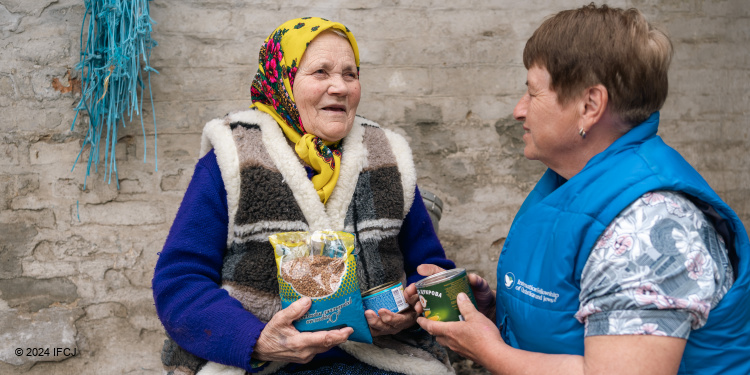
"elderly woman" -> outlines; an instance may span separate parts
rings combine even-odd
[[[459,304],[465,322],[435,322],[420,317],[417,322],[445,345],[483,365],[494,374],[750,374],[750,245],[746,231],[738,217],[683,158],[656,136],[660,109],[667,95],[667,72],[673,51],[668,37],[651,26],[639,11],[591,6],[564,11],[545,21],[528,40],[523,55],[528,89],[515,108],[514,117],[523,123],[526,158],[542,161],[549,168],[517,213],[498,261],[496,295],[479,276],[470,275],[479,310],[459,294]],[[438,268],[424,264],[419,272],[432,275]]]
[[[346,340],[353,331],[350,327],[318,332],[298,332],[291,323],[305,314],[312,304],[307,296],[281,310],[274,254],[268,235],[285,231],[342,230],[356,235],[358,280],[363,291],[392,281],[413,282],[422,277],[415,270],[420,263],[436,263],[449,268],[455,266],[446,258],[416,186],[416,174],[410,150],[403,138],[355,114],[360,100],[359,57],[356,41],[345,25],[318,18],[303,18],[288,21],[275,30],[261,47],[259,68],[252,84],[252,109],[209,122],[202,133],[201,156],[156,266],[153,287],[157,311],[170,339],[165,343],[162,359],[168,372],[177,374],[305,373],[439,374],[452,372],[444,349],[415,324],[417,313],[411,308],[397,315],[385,309],[365,312],[375,344],[371,345]],[[414,294],[405,295],[411,306],[418,300]]]

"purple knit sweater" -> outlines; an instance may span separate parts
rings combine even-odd
[[[228,209],[226,191],[213,149],[199,160],[156,266],[152,285],[157,313],[168,335],[183,348],[197,356],[215,362],[238,367],[251,371],[250,356],[265,324],[242,307],[240,303],[221,288],[221,270],[228,232]],[[447,269],[456,267],[446,257],[417,188],[413,203],[403,223],[398,239],[404,258],[404,265],[408,283],[413,283],[422,277],[416,273],[416,266],[425,263],[435,264]],[[319,355],[310,363],[352,359],[344,352],[336,347],[330,351]]]

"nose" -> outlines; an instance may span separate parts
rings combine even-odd
[[[332,76],[331,75],[328,90],[329,95],[346,95],[348,92],[348,86],[345,81],[344,76],[337,74]]]
[[[529,96],[526,92],[523,97],[519,101],[515,107],[513,111],[513,116],[516,120],[521,121],[525,121],[527,111]]]

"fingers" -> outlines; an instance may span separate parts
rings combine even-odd
[[[365,310],[365,316],[369,326],[371,334],[374,337],[389,334],[389,332],[394,327],[387,326],[373,310]]]
[[[487,295],[494,295],[493,291],[487,281],[481,277],[475,274],[469,274],[468,276],[469,282],[474,293],[475,297]]]
[[[421,303],[422,302],[419,302],[414,305],[414,309],[417,315],[420,316],[424,313],[424,308]]]
[[[413,283],[409,285],[404,289],[404,296],[417,294],[416,285],[416,283]]]
[[[477,304],[477,309],[490,319],[494,321],[496,305],[496,295],[494,290],[492,290],[489,284],[486,280],[475,274],[469,274],[468,276]]]
[[[287,343],[289,351],[287,355],[289,359],[287,361],[298,363],[308,363],[317,354],[328,351],[332,348],[345,342],[354,331],[350,326],[344,328],[335,330],[314,332],[302,332],[289,339]]]
[[[474,305],[469,298],[465,293],[462,292],[458,294],[456,299],[459,310],[461,314],[464,318],[464,320],[470,320],[474,314],[478,313],[478,312]]]
[[[478,275],[473,273],[469,273],[468,278],[469,282],[473,289],[480,290],[487,288],[490,288],[489,283],[484,279]]]
[[[304,348],[309,347],[317,353],[327,350],[346,341],[353,332],[353,328],[349,327],[339,329],[316,332],[304,332],[294,336],[293,340],[290,341],[290,347],[299,348]],[[303,297],[291,304],[286,308],[280,311],[276,315],[281,315],[282,321],[287,321],[291,326],[295,320],[305,315],[311,307],[311,299],[308,297]]]
[[[412,307],[419,301],[419,297],[417,293],[416,286],[415,284],[412,284],[405,288],[403,294],[405,299],[408,304]]]
[[[417,323],[421,328],[428,332],[430,335],[438,337],[439,336],[443,336],[444,332],[442,326],[450,323],[445,322],[439,322],[435,321],[422,317],[417,317]]]
[[[288,307],[282,310],[277,313],[283,322],[287,322],[290,324],[296,320],[302,317],[310,309],[311,305],[311,299],[308,297],[303,297],[289,305]]]
[[[420,301],[419,295],[418,295],[415,283],[410,284],[404,291],[404,295],[407,301],[414,309],[417,315],[421,315],[423,312],[423,307]]]
[[[453,349],[452,346],[452,336],[451,338],[452,327],[454,327],[458,324],[465,324],[465,322],[446,322],[434,321],[420,316],[417,320],[417,324],[430,335],[434,337],[439,344],[445,347]]]
[[[371,310],[366,310],[365,315],[373,335],[374,336],[379,336],[389,334],[395,334],[414,325],[418,314],[412,309],[408,309],[399,313],[395,313],[387,309],[383,308],[378,311],[378,314]]]
[[[380,309],[379,312],[379,316],[383,323],[389,327],[393,327],[397,331],[393,333],[399,332],[404,329],[412,326],[415,322],[417,317],[417,313],[412,309],[408,309],[399,313],[395,313],[386,309]]]
[[[379,318],[377,314],[372,310],[366,310],[365,313],[365,317],[367,321],[369,326],[372,328],[379,324]]]
[[[458,324],[466,324],[461,322],[443,322],[435,321],[422,317],[418,317],[417,322],[422,328],[432,335],[437,337],[446,335],[451,328]],[[475,314],[479,313],[476,309],[471,301],[465,293],[459,293],[457,297],[457,302],[459,310],[464,317],[464,320],[468,321],[474,318]]]
[[[303,316],[310,309],[311,301],[307,296],[296,301],[275,314],[263,330],[254,348],[253,357],[260,360],[275,361],[282,361],[298,363],[307,363],[317,354],[328,350],[346,341],[353,332],[353,328],[349,327],[329,331],[311,332],[299,332],[292,323]]]
[[[446,270],[436,265],[430,264],[422,264],[417,267],[417,271],[420,275],[424,276],[428,276],[441,272]]]
[[[301,348],[307,347],[316,348],[313,350],[317,353],[323,352],[346,341],[353,332],[353,328],[349,327],[339,329],[326,331],[310,332],[304,332],[299,335]]]

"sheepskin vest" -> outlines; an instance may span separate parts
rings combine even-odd
[[[355,234],[357,250],[357,274],[362,291],[396,280],[406,281],[402,254],[398,242],[400,227],[415,198],[416,174],[409,146],[402,137],[358,116],[350,132],[341,144],[342,155],[340,175],[335,189],[325,206],[321,201],[302,163],[274,120],[262,111],[250,110],[229,114],[226,118],[210,121],[204,129],[201,147],[201,157],[214,148],[226,190],[230,226],[222,273],[223,287],[247,309],[262,321],[267,322],[281,308],[273,248],[267,238],[274,233],[292,231],[339,230]],[[373,345],[349,341],[340,347],[365,363],[388,370],[412,374],[422,373],[439,374],[452,372],[444,350],[429,338],[405,340],[387,336],[375,338]],[[286,364],[274,362],[264,373],[274,371]],[[226,366],[210,363],[200,373],[213,368]]]

